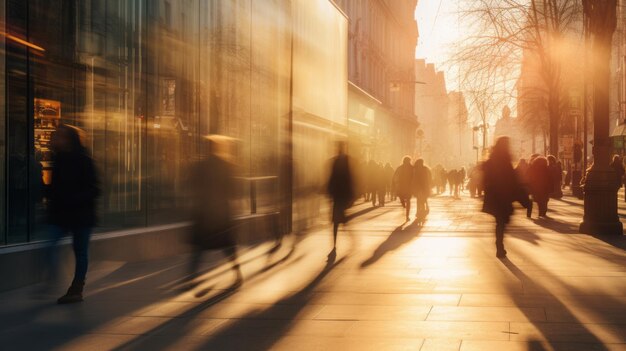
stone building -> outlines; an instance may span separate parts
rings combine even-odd
[[[361,157],[396,164],[404,154],[412,154],[415,146],[415,134],[418,124],[414,109],[415,82],[414,77],[414,59],[418,36],[417,24],[414,17],[417,0],[336,0],[337,5],[342,9],[349,19],[348,77],[349,81],[348,110],[349,126],[352,142],[360,148]]]

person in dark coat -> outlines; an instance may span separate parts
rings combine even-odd
[[[413,176],[412,181],[413,193],[416,198],[416,220],[419,222],[423,221],[426,217],[429,211],[428,200],[431,192],[432,184],[432,175],[429,167],[425,166],[423,159],[420,158],[415,161]]]
[[[619,189],[621,186],[623,182],[625,171],[624,165],[623,164],[622,157],[618,155],[614,155],[612,159],[612,161],[610,165],[613,170],[615,171],[616,179],[616,185]]]
[[[80,141],[79,129],[66,125],[60,125],[52,135],[50,144],[53,152],[53,163],[51,181],[46,192],[46,197],[48,201],[48,219],[54,244],[52,250],[56,251],[54,248],[60,239],[68,233],[72,234],[72,246],[75,259],[75,267],[73,280],[66,294],[56,301],[60,304],[73,303],[83,301],[83,293],[89,260],[88,256],[90,236],[93,228],[96,224],[96,200],[100,193],[97,173],[93,161]],[[56,252],[51,252],[51,260],[56,261]],[[56,266],[55,262],[51,263]]]
[[[188,189],[192,199],[191,220],[192,224],[191,231],[191,243],[194,250],[191,258],[189,270],[191,279],[197,275],[202,255],[205,250],[221,250],[231,262],[236,278],[235,285],[240,285],[243,279],[238,260],[238,255],[233,230],[234,226],[231,203],[235,198],[234,166],[220,155],[219,149],[225,147],[226,140],[216,136],[206,136],[204,140],[204,145],[207,149],[207,155],[196,162],[190,167]]]
[[[554,184],[548,166],[548,162],[546,158],[541,156],[536,156],[531,162],[528,169],[528,184],[533,201],[537,203],[539,212],[539,217],[547,217],[548,204],[551,192],[553,191]],[[530,217],[532,213],[532,206],[526,215]]]
[[[483,205],[483,212],[493,215],[496,221],[496,257],[501,258],[506,257],[506,252],[503,241],[505,228],[508,223],[513,212],[513,202],[520,201],[524,207],[528,207],[528,199],[523,188],[519,182],[512,165],[508,137],[498,138],[489,158],[483,165],[484,179],[484,189],[485,193]]]
[[[386,181],[385,178],[384,168],[381,163],[376,162],[375,164],[374,171],[372,175],[373,179],[373,193],[374,195],[372,199],[372,204],[374,207],[379,206],[384,206],[385,204]]]
[[[386,163],[384,169],[384,174],[386,189],[386,194],[391,201],[394,200],[394,196],[393,181],[394,170],[390,163]]]
[[[412,186],[413,168],[411,164],[411,158],[408,156],[404,156],[402,165],[397,168],[395,172],[394,178],[396,181],[396,192],[404,208],[405,208],[406,218],[407,222],[409,220],[410,206],[411,199],[412,195]]]
[[[562,168],[554,155],[549,155],[547,158],[548,162],[548,166],[550,174],[550,178],[552,183],[552,187],[550,195],[551,198],[559,199],[563,197],[562,187]]]
[[[336,253],[336,244],[339,224],[344,224],[348,221],[345,212],[352,204],[354,200],[354,181],[349,158],[345,153],[345,144],[341,142],[338,145],[338,153],[336,157],[332,159],[331,164],[330,176],[328,181],[327,192],[331,198],[333,203],[332,213],[333,231],[333,249],[330,254]]]

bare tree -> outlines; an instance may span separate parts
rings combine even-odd
[[[551,154],[558,154],[559,128],[561,119],[567,113],[563,106],[568,97],[563,95],[563,83],[562,70],[564,59],[561,48],[563,41],[567,39],[580,39],[582,9],[580,0],[473,0],[465,2],[460,14],[470,32],[469,36],[460,43],[453,61],[461,67],[461,85],[472,90],[499,91],[505,96],[511,97],[520,74],[525,55],[536,62],[534,69],[541,82],[534,87],[540,89],[545,97],[545,103],[537,105],[534,110],[535,116],[527,121],[531,130],[542,130],[545,124],[540,116],[547,116],[549,129],[550,150]],[[544,108],[547,113],[538,113]]]

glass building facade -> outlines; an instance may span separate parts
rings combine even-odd
[[[332,140],[347,134],[347,19],[329,0],[2,0],[0,6],[3,23],[0,88],[4,93],[0,101],[0,185],[0,212],[0,245],[23,243],[45,239],[45,200],[42,189],[49,183],[51,168],[49,136],[61,122],[79,127],[99,170],[102,192],[98,207],[100,232],[184,221],[187,203],[186,168],[204,152],[201,140],[206,134],[229,136],[228,157],[236,164],[240,196],[236,205],[238,216],[276,214],[290,227],[293,221],[308,227],[319,215],[319,187],[322,183],[324,161],[331,156]]]

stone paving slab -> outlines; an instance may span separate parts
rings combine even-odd
[[[3,350],[354,350],[499,350],[626,350],[626,240],[622,237],[594,237],[576,233],[583,210],[579,200],[550,201],[552,220],[526,219],[522,210],[513,218],[506,235],[507,261],[494,258],[493,219],[479,212],[480,201],[466,197],[457,200],[444,195],[432,198],[429,219],[423,227],[404,221],[402,209],[397,202],[370,211],[368,204],[358,204],[351,212],[361,214],[340,231],[337,258],[327,261],[332,238],[327,227],[297,238],[288,237],[278,251],[270,251],[271,243],[243,248],[241,258],[245,281],[242,286],[233,286],[234,276],[219,254],[207,254],[203,260],[204,274],[191,284],[184,283],[188,255],[147,262],[93,262],[84,304],[60,307],[52,303],[64,284],[52,295],[33,294],[39,287],[35,286],[0,294],[0,344]],[[620,210],[626,215],[626,207],[620,200]]]

